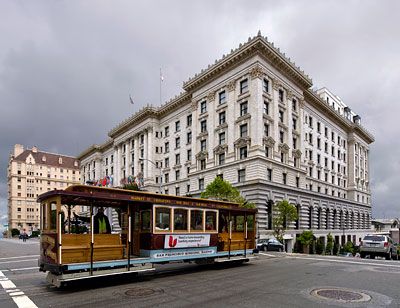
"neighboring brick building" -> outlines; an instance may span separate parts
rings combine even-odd
[[[63,189],[70,185],[80,183],[80,178],[79,163],[76,158],[59,154],[38,151],[37,147],[24,150],[23,145],[15,144],[13,153],[11,153],[8,166],[8,222],[10,230],[14,228],[21,230],[25,229],[28,232],[35,230],[40,229],[40,209],[39,205],[36,201],[37,196],[47,191],[55,189]]]

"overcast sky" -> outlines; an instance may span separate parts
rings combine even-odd
[[[375,137],[370,159],[373,209],[373,217],[399,217],[400,183],[400,160],[398,88],[400,84],[400,1],[170,1],[33,1],[1,0],[0,8],[0,217],[5,216],[7,209],[7,166],[9,154],[16,142],[29,147],[36,145],[42,150],[72,155],[77,155],[93,143],[102,143],[107,139],[107,132],[145,104],[159,105],[159,70],[161,66],[165,78],[162,95],[164,101],[180,93],[183,82],[261,30],[262,35],[266,36],[311,77],[315,87],[327,87],[362,117],[362,123]],[[129,104],[129,94],[133,94],[135,105]]]

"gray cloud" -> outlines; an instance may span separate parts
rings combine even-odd
[[[52,1],[18,2],[9,0],[0,3],[0,95],[1,102],[0,123],[0,216],[6,212],[7,185],[6,174],[8,155],[15,143],[31,146],[36,145],[45,150],[75,155],[91,144],[105,142],[108,131],[146,103],[159,105],[159,68],[162,67],[165,80],[163,87],[163,101],[181,92],[182,82],[257,33],[259,29],[310,75],[317,87],[326,86],[362,116],[363,125],[375,135],[376,141],[371,148],[371,175],[373,194],[373,216],[399,216],[396,202],[399,198],[399,159],[400,145],[396,142],[399,131],[397,120],[400,108],[396,100],[396,85],[400,84],[400,75],[398,67],[400,50],[398,10],[400,5],[395,1],[355,1],[287,1],[279,4],[275,1],[112,1]],[[129,93],[134,96],[135,106],[129,104]]]

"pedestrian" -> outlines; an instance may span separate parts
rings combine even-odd
[[[99,206],[97,214],[94,217],[94,221],[93,232],[96,234],[110,234],[111,232],[111,228],[108,217],[104,214],[104,208]],[[79,219],[85,222],[90,222],[90,218],[89,217],[85,217],[79,216],[78,215],[74,213],[74,216]]]

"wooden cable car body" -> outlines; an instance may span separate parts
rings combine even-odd
[[[154,270],[153,264],[180,261],[202,263],[227,262],[232,261],[247,262],[252,257],[255,246],[255,218],[256,210],[243,208],[234,203],[211,200],[157,194],[146,192],[80,185],[73,185],[64,190],[49,191],[39,196],[38,200],[41,204],[41,217],[42,233],[40,241],[40,250],[39,267],[41,271],[48,272],[47,280],[57,286],[61,286],[64,282],[100,276],[142,272]],[[108,234],[95,234],[93,230],[95,211],[97,207],[113,208],[118,216],[117,223],[119,231]],[[85,206],[90,214],[88,218],[89,222],[87,231],[80,234],[78,227],[72,219],[72,211],[75,206]]]

